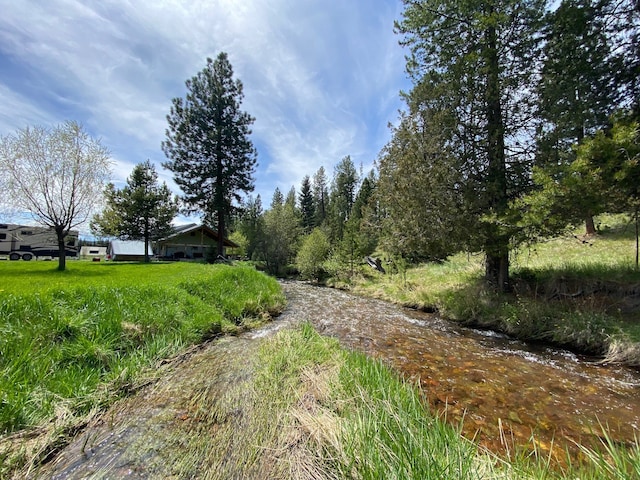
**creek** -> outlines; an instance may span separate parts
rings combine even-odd
[[[516,449],[535,449],[544,455],[552,454],[561,463],[565,458],[566,449],[576,452],[575,443],[591,446],[600,441],[604,427],[615,442],[632,442],[639,432],[640,424],[640,372],[630,368],[600,364],[596,359],[577,355],[568,351],[546,346],[527,344],[494,332],[465,328],[434,315],[402,308],[380,301],[354,296],[344,292],[292,282],[284,285],[290,302],[302,312],[299,319],[309,321],[323,334],[337,338],[343,346],[380,359],[420,385],[431,407],[457,426],[462,422],[463,434],[495,452],[512,452]]]
[[[249,418],[253,417],[248,396],[257,349],[262,341],[281,329],[307,321],[323,334],[337,339],[345,347],[378,358],[421,387],[429,406],[455,425],[462,425],[463,434],[496,453],[532,448],[561,462],[565,460],[565,448],[576,453],[575,442],[588,445],[598,442],[604,425],[615,442],[632,442],[640,426],[640,372],[628,368],[601,365],[596,360],[553,348],[526,344],[496,333],[467,329],[433,315],[406,309],[383,302],[298,282],[282,282],[289,304],[281,316],[263,328],[235,337],[225,337],[198,347],[197,353],[172,362],[156,384],[117,404],[88,427],[49,464],[34,472],[31,478],[73,479],[88,478],[167,478],[178,462],[188,460],[177,458],[184,442],[197,437],[197,416],[211,408],[223,409],[225,419],[215,433],[219,438],[220,449],[209,453],[217,459],[214,478],[262,478],[262,472],[236,460],[251,433]]]

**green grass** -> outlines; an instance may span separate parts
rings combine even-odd
[[[170,264],[99,264],[70,261],[68,271],[58,273],[50,262],[2,262],[0,266],[3,284],[0,299],[0,433],[5,434],[31,428],[68,416],[79,416],[110,402],[133,388],[143,373],[158,361],[212,336],[239,331],[251,319],[275,312],[284,306],[284,298],[277,282],[250,268],[180,263]]]
[[[257,369],[254,390],[258,403],[253,422],[262,426],[260,437],[265,443],[251,443],[253,449],[252,462],[269,467],[265,476],[271,478],[438,479],[561,479],[638,478],[640,461],[638,444],[629,448],[615,444],[604,432],[602,448],[595,450],[583,449],[584,461],[560,468],[548,458],[534,454],[514,456],[508,461],[483,451],[460,435],[460,431],[430,411],[421,391],[412,383],[402,379],[380,361],[340,348],[335,340],[320,336],[311,326],[306,324],[295,330],[282,331],[262,347]],[[301,477],[291,473],[305,472]],[[248,458],[238,460],[244,465]]]
[[[297,446],[278,461],[296,465],[311,478],[349,478],[368,479],[393,478],[431,478],[448,479],[475,478],[478,471],[475,446],[460,436],[459,432],[429,412],[418,389],[399,378],[380,362],[340,348],[335,340],[320,336],[307,324],[296,330],[282,331],[262,348],[256,382],[257,394],[267,405],[276,406],[278,424],[274,430],[274,449],[294,440]]]
[[[640,311],[634,300],[640,287],[640,272],[635,269],[635,244],[634,229],[625,216],[600,217],[601,234],[587,239],[577,233],[520,248],[511,254],[511,270],[514,292],[505,296],[485,287],[483,280],[483,256],[459,254],[442,263],[420,265],[401,272],[384,275],[365,269],[353,286],[356,292],[415,307],[436,310],[446,317],[466,324],[496,329],[525,340],[547,341],[581,351],[603,356],[606,360],[640,366]]]

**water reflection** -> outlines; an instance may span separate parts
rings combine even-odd
[[[296,317],[311,322],[322,333],[338,338],[344,345],[384,360],[421,385],[430,404],[455,424],[464,419],[464,434],[495,451],[533,446],[562,460],[565,449],[574,446],[574,442],[590,444],[596,440],[603,424],[616,441],[632,441],[640,426],[640,376],[637,371],[620,367],[605,366],[563,350],[528,345],[497,333],[463,328],[432,315],[403,309],[375,300],[356,297],[343,292],[292,282],[284,285]]]

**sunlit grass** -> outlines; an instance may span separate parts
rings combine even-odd
[[[399,271],[389,264],[387,274],[380,274],[365,268],[351,287],[357,292],[409,306],[438,311],[444,316],[463,323],[497,329],[526,340],[547,341],[605,357],[610,361],[640,366],[640,328],[637,321],[638,313],[630,299],[636,295],[640,278],[640,272],[635,269],[635,230],[627,216],[619,215],[597,218],[602,233],[585,238],[579,230],[562,237],[522,247],[512,252],[510,257],[513,294],[503,295],[491,290],[483,283],[483,259],[482,255],[458,254],[441,263],[420,265]]]
[[[0,297],[0,435],[37,427],[66,418],[78,418],[130,391],[144,375],[153,375],[151,368],[155,363],[205,339],[225,333],[239,332],[248,321],[280,310],[284,305],[284,297],[276,281],[250,268],[193,264],[121,264],[99,265],[83,262],[74,263],[67,272],[54,272],[52,264],[43,262],[0,263],[4,287]]]

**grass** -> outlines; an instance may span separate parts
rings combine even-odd
[[[307,324],[296,330],[282,331],[262,348],[260,366],[256,376],[256,391],[266,404],[277,406],[277,425],[274,431],[274,450],[280,453],[266,462],[277,466],[295,465],[294,471],[305,475],[269,477],[274,478],[347,478],[369,479],[390,478],[435,478],[446,479],[477,478],[476,447],[461,437],[457,431],[428,412],[418,389],[400,379],[381,363],[340,348],[335,340],[320,336]],[[285,448],[293,444],[296,448]]]
[[[81,422],[83,416],[110,403],[115,399],[134,390],[150,376],[156,363],[206,339],[226,333],[237,333],[261,317],[277,312],[284,306],[284,298],[276,281],[250,268],[181,263],[169,264],[97,264],[85,262],[69,262],[68,271],[58,272],[50,262],[1,262],[0,275],[4,279],[0,300],[0,434],[9,439],[44,430],[64,431]],[[0,443],[0,466],[18,461]]]
[[[429,410],[422,393],[413,383],[403,380],[381,362],[340,348],[335,340],[321,336],[306,324],[295,330],[285,330],[262,346],[256,369],[253,391],[256,399],[254,425],[262,425],[260,437],[262,448],[255,448],[251,457],[238,458],[238,465],[251,464],[267,478],[392,479],[560,479],[639,478],[640,448],[637,444],[629,448],[615,444],[604,432],[602,448],[595,450],[583,448],[584,458],[582,462],[559,469],[548,458],[534,454],[515,456],[506,461],[480,449],[460,435],[460,431]],[[261,422],[267,416],[272,422]]]
[[[500,330],[520,339],[550,342],[583,352],[601,356],[611,362],[640,366],[640,325],[637,321],[640,304],[637,299],[640,288],[640,273],[634,266],[635,237],[633,227],[625,216],[604,216],[600,219],[601,233],[595,237],[583,238],[576,234],[543,242],[511,253],[511,271],[514,290],[513,294],[503,295],[486,288],[482,280],[483,272],[483,256],[459,254],[442,263],[416,266],[403,272],[383,275],[365,268],[351,287],[359,293],[422,309],[439,311],[442,315],[465,324]]]

